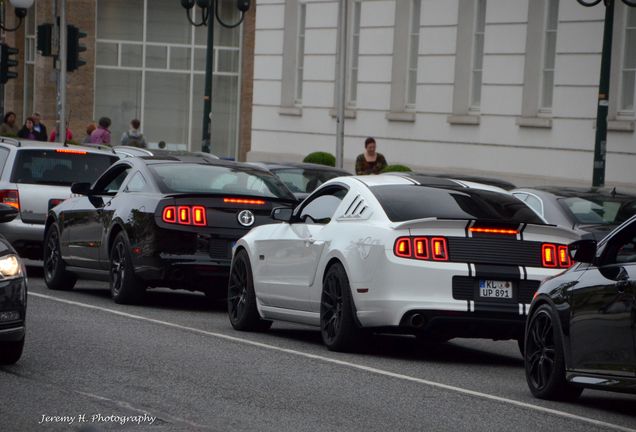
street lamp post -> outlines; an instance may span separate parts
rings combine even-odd
[[[195,27],[204,26],[208,26],[207,43],[205,85],[202,131],[202,152],[211,153],[211,134],[212,112],[213,59],[214,57],[214,24],[215,18],[223,27],[230,28],[234,28],[240,25],[244,21],[245,13],[249,10],[250,4],[250,0],[236,0],[236,7],[242,13],[238,23],[230,24],[224,22],[219,15],[219,3],[223,0],[180,0],[183,8],[186,9],[186,13],[188,20]],[[198,24],[191,15],[191,11],[196,4],[202,11],[202,19]]]
[[[613,31],[615,0],[604,0],[606,8],[605,14],[602,54],[598,98],[593,171],[593,187],[603,187],[605,182],[607,139],[607,120],[609,108],[609,96]],[[577,0],[582,6],[591,7],[599,4],[602,0]],[[636,0],[620,0],[628,6],[632,7],[636,7]]]

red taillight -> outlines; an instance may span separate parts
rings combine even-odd
[[[449,261],[447,241],[445,237],[399,237],[396,241],[394,247],[394,254],[399,257],[404,258],[412,258],[420,260]]]
[[[176,207],[172,206],[168,206],[163,209],[163,214],[162,218],[164,222],[169,223],[175,223],[177,222],[176,213]]]
[[[493,228],[488,228],[472,227],[468,229],[472,233],[477,233],[496,234],[511,235],[515,235],[520,234],[518,230],[511,229]]]
[[[408,237],[402,237],[397,239],[395,244],[394,251],[396,256],[406,258],[411,258],[411,239]]]
[[[542,244],[542,263],[544,267],[553,268],[557,267],[558,264],[557,259],[557,249],[556,245],[552,244]]]
[[[432,255],[433,259],[437,261],[448,261],[448,257],[447,244],[446,238],[440,237],[436,237],[431,239],[431,243]]]
[[[224,203],[238,204],[257,205],[264,205],[267,203],[263,200],[257,199],[252,199],[232,198],[225,198],[223,199]]]
[[[193,224],[196,226],[206,226],[207,224],[205,207],[201,206],[195,206],[193,207],[192,208],[192,214]]]
[[[20,208],[19,194],[18,190],[0,190],[0,202],[15,208],[19,210]]]
[[[559,266],[563,268],[567,268],[571,267],[572,263],[569,254],[568,247],[563,245],[559,245],[561,246],[558,246],[558,258]]]
[[[429,243],[428,238],[424,237],[417,237],[413,240],[414,248],[414,254],[416,259],[421,259],[425,260],[429,258]]]
[[[188,225],[192,224],[191,223],[191,208],[188,206],[179,206],[177,211],[179,224]]]

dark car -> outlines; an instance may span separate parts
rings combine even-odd
[[[501,179],[495,178],[461,174],[441,173],[429,173],[409,172],[401,173],[407,176],[420,177],[431,177],[446,178],[458,181],[463,181],[483,184],[497,187],[509,191],[517,187],[512,183]]]
[[[577,263],[568,271],[543,283],[531,306],[525,335],[525,365],[527,381],[531,391],[536,397],[548,399],[571,399],[579,396],[583,388],[588,388],[636,393],[636,269],[636,217],[632,217],[598,244],[593,240],[581,240],[570,245],[570,255]]]
[[[23,264],[15,250],[5,238],[0,235],[0,365],[12,364],[18,361],[22,354],[25,338],[26,304],[27,286],[26,275]],[[9,222],[17,217],[19,212],[16,208],[0,203],[0,223]]]
[[[113,299],[119,303],[132,303],[140,301],[147,287],[166,287],[204,292],[213,298],[223,296],[226,290],[233,243],[255,226],[273,222],[269,215],[274,207],[293,205],[297,200],[277,177],[265,170],[244,164],[218,160],[195,163],[181,161],[174,157],[135,157],[122,160],[112,166],[92,185],[85,183],[73,184],[72,191],[81,196],[68,200],[51,210],[46,223],[44,255],[44,275],[47,286],[52,289],[72,289],[78,276],[109,280]]]
[[[582,238],[600,240],[611,231],[636,213],[636,195],[618,192],[614,189],[599,189],[564,187],[545,186],[532,188],[519,188],[512,191],[513,195],[522,200],[549,223],[570,228],[578,231]]]
[[[257,162],[253,164],[267,169],[280,178],[283,182],[294,194],[299,200],[303,200],[319,186],[327,181],[337,177],[346,176],[351,176],[352,174],[345,170],[333,167],[318,164],[304,163],[290,163]]]

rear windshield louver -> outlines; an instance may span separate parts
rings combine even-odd
[[[359,218],[365,215],[368,209],[365,200],[359,195],[354,198],[354,199],[348,207],[343,215],[344,218]]]

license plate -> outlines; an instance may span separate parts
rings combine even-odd
[[[508,281],[484,280],[479,280],[479,292],[481,298],[490,298],[513,299],[513,286],[512,282]]]

